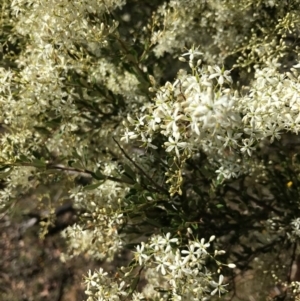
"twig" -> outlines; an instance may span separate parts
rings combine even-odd
[[[13,163],[6,163],[0,164],[0,165],[4,165],[8,167],[8,168],[12,166],[28,166],[40,168],[46,168],[46,170],[52,169],[61,170],[71,174],[78,174],[91,176],[92,178],[97,179],[97,177],[96,173],[90,170],[70,167],[60,164],[56,164],[50,163],[43,166],[37,166],[32,162],[15,162]],[[103,175],[104,176],[103,180],[110,180],[115,182],[131,184],[125,180],[111,176]]]
[[[48,164],[50,165],[47,165],[47,169],[56,169],[65,171],[71,173],[81,174],[85,174],[97,179],[97,178],[96,174],[92,171],[85,169],[81,169],[69,167],[60,164],[54,165]],[[116,182],[123,183],[127,182],[123,180],[115,177],[104,175],[105,176],[104,180],[110,180]]]
[[[296,260],[296,253],[297,247],[297,243],[294,243],[293,248],[291,259],[290,265],[289,268],[289,272],[287,278],[287,283],[289,284],[291,283],[292,269],[293,265]]]
[[[121,151],[124,155],[135,167],[136,168],[141,172],[141,174],[145,176],[153,185],[155,187],[159,190],[157,191],[162,191],[166,194],[168,194],[168,191],[163,187],[156,183],[141,167],[133,161],[125,151],[120,145],[114,137],[113,138],[113,139],[118,146]]]

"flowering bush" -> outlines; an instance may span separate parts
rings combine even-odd
[[[3,186],[0,192],[0,209],[7,214],[24,195],[34,195],[39,207],[48,209],[50,213],[41,233],[45,236],[48,226],[54,223],[56,208],[70,198],[81,220],[61,233],[69,243],[68,253],[62,255],[62,261],[82,253],[93,258],[111,261],[125,249],[133,251],[132,261],[119,269],[118,276],[113,277],[103,270],[89,271],[85,279],[87,300],[205,300],[229,291],[234,293],[234,286],[224,287],[234,275],[262,260],[261,254],[268,252],[271,259],[285,248],[287,256],[281,256],[282,263],[291,267],[295,261],[299,236],[299,165],[298,150],[300,77],[298,60],[300,20],[298,0],[288,1],[253,0],[201,1],[144,1],[143,6],[135,0],[74,0],[44,1],[7,0],[2,3],[0,114],[0,163]],[[276,272],[280,276],[287,274],[285,294],[299,294],[290,269],[283,272],[283,268]],[[210,243],[214,250],[209,254]],[[261,264],[260,269],[270,270]]]
[[[124,267],[122,271],[124,274],[119,285],[112,280],[107,278],[107,274],[101,269],[92,274],[90,270],[85,282],[87,285],[87,289],[86,293],[91,296],[87,300],[95,300],[109,298],[112,300],[120,300],[129,296],[134,300],[142,300],[146,298],[155,299],[159,300],[162,295],[163,299],[182,300],[203,300],[209,291],[211,295],[220,294],[226,291],[223,282],[224,276],[220,274],[218,283],[212,280],[212,276],[208,271],[203,269],[206,262],[206,258],[211,256],[206,250],[214,239],[213,235],[206,244],[203,239],[189,242],[187,249],[172,251],[172,244],[179,245],[179,240],[176,238],[170,238],[170,233],[166,233],[165,237],[160,236],[152,236],[149,243],[146,244],[142,242],[140,246],[137,246],[134,262],[141,267],[133,278],[131,274],[132,267],[127,273]],[[134,292],[138,282],[141,272],[145,267],[147,270],[145,277],[148,282],[142,293],[138,293]],[[224,253],[224,251],[215,251],[215,256]],[[234,268],[235,264],[228,264],[229,267]]]

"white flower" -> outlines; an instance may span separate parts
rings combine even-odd
[[[156,258],[156,262],[157,266],[156,269],[157,271],[161,271],[162,275],[166,275],[166,271],[165,267],[169,266],[171,264],[168,262],[169,258],[169,254],[167,254],[167,255],[162,258],[161,258],[157,256]]]
[[[139,262],[139,265],[141,265],[145,263],[149,258],[149,256],[145,254],[144,255],[145,248],[145,244],[143,241],[140,246],[139,244],[136,248],[136,250],[138,251],[134,252],[135,259]]]
[[[170,152],[174,150],[176,154],[177,157],[180,158],[180,155],[179,150],[185,149],[188,145],[188,143],[183,141],[181,142],[178,141],[179,138],[178,137],[174,139],[171,137],[168,138],[169,142],[165,142],[164,144],[167,148],[166,147],[166,152]]]
[[[253,145],[255,141],[254,138],[249,139],[247,138],[242,140],[244,141],[243,142],[244,146],[240,149],[242,153],[243,152],[247,152],[250,157],[251,155],[253,150],[255,150],[255,147],[251,145]]]
[[[267,136],[271,136],[270,142],[273,143],[275,138],[279,140],[281,138],[280,133],[281,135],[281,130],[279,126],[278,127],[277,123],[275,123],[267,125],[266,129],[265,130],[265,134],[264,134],[267,138]]]
[[[232,268],[236,268],[236,265],[232,263],[231,263],[227,265],[228,267],[234,269]]]
[[[178,249],[175,256],[175,257],[173,261],[168,267],[172,272],[173,277],[176,278],[180,278],[184,276],[182,275],[188,275],[192,274],[192,270],[187,266],[187,263],[189,259],[190,258],[186,257],[182,259],[180,254]]]
[[[223,288],[229,284],[224,285],[222,284],[224,279],[224,277],[225,276],[221,275],[220,274],[219,279],[217,284],[215,281],[212,281],[210,282],[211,286],[215,287],[215,288],[211,293],[211,295],[215,295],[218,292],[220,298],[222,292],[223,293],[226,292],[225,288]]]
[[[132,301],[141,301],[146,300],[145,296],[141,293],[137,292],[134,292],[132,295]]]
[[[206,254],[207,254],[207,253],[206,249],[210,246],[210,243],[209,242],[205,243],[205,241],[203,237],[200,241],[199,243],[199,241],[195,241],[194,244],[195,247],[199,248],[198,252],[200,252]]]
[[[187,52],[181,55],[184,56],[189,56],[189,60],[192,61],[193,61],[194,57],[197,55],[202,55],[203,53],[194,48],[191,49],[187,51],[189,52]]]
[[[218,78],[218,83],[219,85],[223,85],[226,80],[228,83],[232,83],[232,79],[230,75],[230,71],[226,70],[225,71],[223,67],[222,70],[219,66],[215,66],[213,67],[209,66],[208,69],[209,70],[211,74],[209,77],[209,79]]]
[[[191,262],[196,261],[197,261],[199,257],[199,253],[196,249],[195,251],[195,245],[193,244],[188,247],[188,250],[182,250],[181,252],[182,254],[186,254],[188,258]]]
[[[124,134],[121,138],[121,141],[125,141],[127,143],[130,141],[128,140],[133,140],[137,138],[138,136],[135,132],[131,131],[130,132],[128,128],[125,128],[125,130]]]
[[[172,233],[168,233],[163,237],[159,237],[157,243],[159,245],[164,248],[165,248],[165,253],[169,252],[171,249],[171,243],[178,243],[178,239],[176,238],[170,238],[171,234]]]

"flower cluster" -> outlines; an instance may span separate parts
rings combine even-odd
[[[159,235],[152,236],[149,242],[140,244],[134,253],[134,259],[136,264],[146,270],[145,277],[147,284],[139,294],[128,289],[130,281],[139,280],[132,276],[132,268],[128,273],[124,267],[120,270],[124,272],[123,282],[118,283],[107,277],[108,275],[101,270],[92,274],[90,272],[85,281],[87,286],[87,294],[91,296],[88,301],[99,300],[96,298],[109,298],[109,300],[124,300],[130,296],[132,300],[142,300],[142,298],[148,298],[151,300],[181,300],[202,300],[216,294],[221,295],[225,290],[224,278],[221,274],[217,282],[213,281],[214,275],[205,268],[207,258],[213,258],[220,265],[222,264],[214,258],[225,251],[215,251],[213,257],[208,251],[210,244],[215,238],[213,235],[206,243],[204,239],[198,240],[190,240],[187,246],[178,249],[180,242],[178,238],[171,237],[170,232],[163,236]],[[235,264],[228,264],[228,268],[234,268]],[[140,267],[139,278],[142,270]]]
[[[168,82],[156,92],[155,104],[148,106],[146,110],[142,110],[137,119],[127,116],[129,128],[126,128],[123,140],[127,141],[136,139],[142,142],[143,147],[158,148],[152,141],[159,135],[163,135],[166,140],[163,145],[166,152],[176,156],[179,162],[183,162],[189,157],[203,151],[217,167],[216,171],[220,177],[227,178],[236,177],[241,173],[249,171],[247,162],[262,140],[269,139],[271,143],[276,139],[280,139],[280,133],[290,131],[298,134],[299,128],[299,115],[298,92],[300,87],[296,68],[292,68],[290,73],[282,74],[276,70],[280,65],[273,61],[265,68],[256,70],[255,77],[249,93],[243,96],[231,87],[232,80],[229,71],[217,66],[200,67],[201,61],[193,62],[201,53],[193,48],[182,56],[182,60],[185,61],[184,56],[189,56],[189,64],[192,69],[192,75],[183,71],[179,72],[177,78],[173,84]]]
[[[255,78],[248,94],[240,98],[238,104],[238,109],[243,116],[243,120],[245,125],[244,132],[250,136],[248,145],[251,150],[251,145],[255,140],[259,140],[268,137],[272,143],[276,139],[280,139],[280,134],[289,131],[298,134],[300,127],[299,101],[300,79],[297,69],[300,66],[296,65],[286,73],[279,73],[277,68],[281,66],[276,61],[268,62],[266,67],[261,69],[257,67],[255,74]]]
[[[72,188],[70,196],[74,203],[74,208],[86,210],[82,217],[86,222],[85,230],[81,225],[77,224],[69,227],[64,231],[63,235],[67,240],[69,244],[69,253],[72,255],[64,254],[64,258],[72,257],[81,253],[85,253],[94,258],[101,259],[105,259],[109,261],[113,260],[114,256],[123,248],[127,238],[119,233],[120,228],[124,226],[125,222],[125,218],[121,210],[123,202],[122,201],[129,189],[123,184],[108,180],[105,183],[93,189],[78,187]],[[103,174],[106,176],[111,176],[115,174],[117,166],[112,163],[107,163],[103,165]]]
[[[253,139],[244,137],[243,125],[238,106],[238,97],[229,86],[232,81],[229,72],[216,66],[199,67],[200,60],[195,65],[194,61],[201,53],[194,49],[192,49],[181,57],[185,60],[184,56],[189,56],[189,64],[192,68],[192,75],[182,70],[178,75],[174,83],[167,82],[164,86],[157,91],[154,105],[148,107],[136,120],[129,116],[128,121],[130,127],[125,130],[123,140],[128,141],[134,139],[140,140],[144,147],[157,148],[153,141],[158,134],[163,135],[166,140],[163,145],[167,153],[177,157],[178,162],[183,162],[192,155],[197,153],[201,149],[206,153],[216,162],[225,158],[231,163],[236,159],[232,150],[238,149],[251,155]],[[237,170],[236,175],[241,171]],[[224,170],[223,175],[227,174]]]
[[[70,259],[80,254],[86,254],[91,257],[102,260],[112,261],[116,253],[117,253],[124,248],[124,241],[118,231],[124,222],[122,214],[113,214],[109,215],[105,210],[95,210],[94,214],[90,216],[85,213],[85,218],[89,217],[89,222],[86,230],[81,227],[82,226],[76,224],[71,227],[68,227],[62,234],[64,238],[68,241],[69,248],[68,253],[62,255],[62,260]]]
[[[290,226],[291,224],[292,231],[288,232],[287,235],[289,239],[293,242],[297,241],[299,239],[300,235],[300,218],[295,218],[295,219],[291,221]]]

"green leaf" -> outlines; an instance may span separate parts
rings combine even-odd
[[[78,81],[79,81],[80,86],[82,86],[89,89],[91,88],[91,86],[85,79],[81,77]]]
[[[31,162],[31,160],[26,156],[22,154],[20,154],[19,159],[16,161],[21,162]]]
[[[121,180],[126,183],[131,185],[135,184],[135,181],[131,178],[126,175],[127,174],[122,174],[121,176]]]
[[[34,158],[32,162],[35,167],[46,167],[46,163],[41,160],[35,159]]]
[[[83,188],[83,190],[93,190],[99,187],[103,182],[104,181],[100,182],[94,184],[88,185]]]
[[[97,180],[103,180],[107,178],[107,176],[102,173],[101,172],[98,168],[96,172],[92,173],[92,177],[96,179]]]
[[[72,164],[74,164],[75,160],[69,160],[68,162],[68,166],[72,167]]]
[[[136,182],[133,187],[134,189],[138,191],[142,191],[143,189],[143,188],[140,184]]]
[[[161,228],[162,226],[160,223],[153,219],[147,218],[146,217],[146,222],[156,227]]]
[[[139,282],[140,278],[139,276],[136,276],[130,286],[130,291],[128,292],[133,293],[135,291]]]
[[[135,183],[136,175],[135,173],[128,164],[124,164],[124,166],[125,174],[133,180],[134,180]]]
[[[81,156],[75,148],[72,152],[72,156],[76,159],[82,160],[81,159],[83,158]]]
[[[197,223],[192,223],[191,226],[194,230],[197,230],[199,226],[198,225]]]
[[[77,169],[81,170],[85,169],[84,168],[80,162],[74,161],[72,162],[68,161],[72,164],[70,166]]]
[[[56,127],[61,123],[62,119],[62,117],[60,116],[58,117],[57,117],[46,122],[45,121],[45,125],[46,127],[50,127],[52,128]]]
[[[47,136],[51,135],[51,133],[46,127],[42,127],[36,126],[33,128],[36,130],[40,133],[44,135],[48,135]]]

